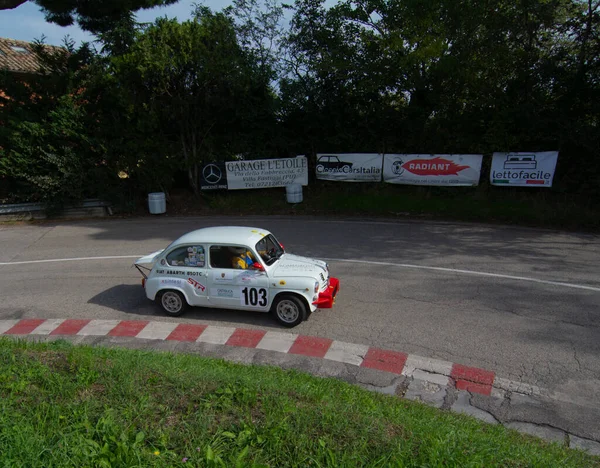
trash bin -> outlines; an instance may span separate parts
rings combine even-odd
[[[161,192],[154,193],[148,193],[148,202],[149,212],[152,214],[161,214],[166,212],[166,204],[165,193]]]
[[[288,203],[299,203],[303,201],[303,193],[301,184],[291,184],[286,186],[286,194]]]

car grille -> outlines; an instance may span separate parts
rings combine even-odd
[[[320,287],[320,291],[326,290],[329,284],[329,279],[328,274],[326,277],[324,273],[320,273],[320,280],[321,278]]]

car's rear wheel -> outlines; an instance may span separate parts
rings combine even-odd
[[[291,294],[285,294],[277,297],[272,307],[272,313],[278,322],[282,324],[283,326],[291,328],[297,325],[306,319],[307,315],[307,307],[303,300]]]
[[[181,292],[173,290],[164,290],[159,292],[158,302],[165,313],[171,316],[180,316],[185,311],[188,306],[185,298]]]

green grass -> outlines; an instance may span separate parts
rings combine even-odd
[[[487,222],[565,229],[600,231],[600,207],[590,199],[585,200],[554,192],[528,191],[524,189],[488,187],[455,187],[449,188],[398,186],[390,184],[373,184],[321,182],[303,188],[303,203],[292,205],[286,203],[285,188],[261,190],[244,190],[214,193],[202,193],[201,200],[190,201],[191,196],[174,196],[175,203],[167,210],[178,212],[180,207],[186,207],[185,212],[194,213],[190,206],[209,214],[243,215],[290,214],[341,216],[363,216]]]
[[[353,466],[568,467],[600,466],[599,460],[582,453],[527,437],[499,426],[487,425],[468,417],[442,411],[417,403],[369,392],[333,379],[323,379],[275,368],[246,366],[189,355],[74,346],[65,342],[36,343],[0,338],[0,467],[61,467],[202,466],[213,467],[258,466],[337,467]]]

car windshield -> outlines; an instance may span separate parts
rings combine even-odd
[[[261,239],[255,246],[256,250],[267,265],[271,265],[277,261],[284,253],[284,249],[273,235],[269,233],[269,235]]]

